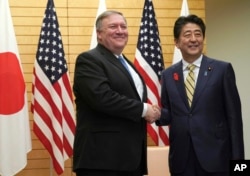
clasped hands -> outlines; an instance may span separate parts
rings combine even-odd
[[[148,107],[145,117],[144,117],[147,122],[149,123],[153,123],[160,118],[161,114],[161,110],[159,106],[155,104],[155,105],[148,104],[147,103]]]

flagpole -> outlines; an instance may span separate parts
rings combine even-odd
[[[69,62],[69,52],[70,54],[69,49],[70,43],[70,39],[69,34],[70,36],[69,31],[69,5],[68,0],[66,1],[67,3],[67,11],[66,9],[67,17],[67,40],[68,38],[67,42],[68,40],[67,47],[67,52],[68,50],[67,55],[65,52],[65,56],[66,55],[68,56],[64,58],[68,61],[66,62]]]

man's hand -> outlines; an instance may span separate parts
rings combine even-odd
[[[148,105],[148,108],[146,113],[145,120],[150,123],[153,123],[160,118],[161,112],[161,110],[159,106],[157,105],[146,104]]]

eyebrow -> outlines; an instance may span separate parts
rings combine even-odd
[[[195,32],[203,32],[199,29],[195,29],[197,30],[187,30],[182,33]]]

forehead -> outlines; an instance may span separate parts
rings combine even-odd
[[[103,20],[102,22],[105,26],[105,24],[109,25],[110,24],[122,24],[120,23],[125,24],[126,24],[126,22],[123,16],[122,16],[118,14],[113,14],[109,16],[104,19]]]
[[[181,31],[182,33],[194,31],[201,31],[201,30],[200,26],[194,23],[188,23],[183,26]]]

